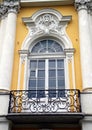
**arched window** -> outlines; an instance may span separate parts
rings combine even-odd
[[[33,91],[32,92],[31,97],[44,97],[47,89],[48,93],[49,91],[49,96],[51,97],[55,97],[56,95],[56,91],[58,91],[58,96],[62,95],[60,93],[61,88],[62,89],[65,89],[65,72],[64,61],[64,57],[61,56],[64,54],[62,46],[57,42],[54,40],[49,39],[45,39],[38,42],[34,45],[32,49],[28,50],[30,51],[30,56],[31,54],[33,55],[31,59],[31,55],[29,58],[29,68],[28,73],[29,71],[28,84],[28,89]]]
[[[43,40],[39,42],[32,48],[31,54],[32,53],[49,53],[58,52],[62,52],[63,50],[63,49],[56,41],[52,40]]]
[[[71,16],[64,16],[57,11],[52,9],[44,9],[38,11],[30,17],[26,17],[22,18],[23,21],[27,27],[29,31],[23,43],[20,52],[19,50],[20,56],[19,73],[18,84],[18,88],[20,88],[20,84],[21,70],[22,64],[24,64],[24,79],[23,88],[31,91],[32,89],[32,94],[29,94],[33,97],[39,97],[39,95],[43,97],[46,96],[46,89],[50,94],[49,96],[56,96],[56,94],[55,93],[51,94],[53,92],[57,92],[59,97],[61,94],[60,90],[65,88],[68,89],[73,85],[75,89],[75,82],[74,71],[75,73],[74,66],[74,57],[73,57],[75,49],[72,47],[72,43],[66,32],[66,28],[68,24],[71,20]],[[72,83],[70,85],[70,78]],[[70,66],[72,69],[69,70]],[[71,74],[71,75],[68,74],[72,73]]]

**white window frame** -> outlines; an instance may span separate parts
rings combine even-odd
[[[28,70],[27,70],[28,72],[27,72],[28,74],[27,75],[28,75],[28,78],[26,79],[26,84],[27,84],[27,91],[29,88],[28,88],[29,86],[28,86],[28,82],[29,82],[29,72],[30,72],[30,69],[29,69],[30,67],[29,66],[30,65],[30,62],[31,60],[40,60],[40,59],[45,60],[46,62],[49,61],[50,58],[51,60],[54,59],[54,60],[57,60],[57,59],[64,59],[64,75],[65,75],[64,79],[65,78],[65,89],[68,88],[66,87],[67,86],[67,82],[66,81],[67,79],[66,79],[66,63],[65,63],[66,61],[65,61],[65,56],[64,55],[61,58],[59,53],[59,58],[56,56],[56,57],[55,56],[53,58],[49,56],[49,57],[48,56],[46,57],[46,55],[45,55],[45,58],[44,57],[41,57],[39,58],[39,56],[35,56],[33,58],[31,58],[31,55],[30,58],[28,58]],[[45,79],[48,81],[48,75],[46,75]],[[45,84],[45,87],[47,86],[47,87],[49,87],[47,84],[48,82],[45,82],[46,84]],[[45,74],[49,74],[45,72]],[[49,69],[46,67],[46,69]],[[46,88],[48,90],[48,88]],[[48,65],[47,65],[48,66]],[[46,71],[46,70],[45,71]],[[57,86],[56,86],[57,87]],[[62,88],[61,89],[62,89]]]

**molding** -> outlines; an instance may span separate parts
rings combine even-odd
[[[7,122],[11,122],[6,118],[6,115],[1,116],[0,114],[0,123],[1,123],[5,122],[3,123]],[[2,124],[0,124],[0,125],[1,125]]]
[[[0,89],[0,95],[9,95],[10,93],[10,91],[5,89]]]
[[[21,7],[26,7],[39,6],[48,6],[61,5],[73,5],[74,4],[74,0],[21,0]]]
[[[67,48],[69,49],[64,49],[64,54],[65,52],[66,58],[68,63],[66,64],[70,63],[69,64],[71,63],[72,70],[71,74],[72,72],[72,79],[73,89],[76,89],[75,76],[74,62],[74,58],[75,48]],[[68,81],[69,83],[68,79],[68,77],[66,83]],[[66,70],[69,71],[69,68]],[[69,72],[68,73],[69,75]],[[70,86],[70,85],[69,84],[69,86]]]
[[[20,9],[20,0],[13,1],[11,0],[6,1],[8,0],[4,0],[4,2],[0,3],[0,18],[4,17],[6,15],[11,12],[16,13],[18,13]]]
[[[92,87],[90,87],[83,89],[82,92],[91,92],[92,94]]]
[[[88,14],[89,12],[92,16],[92,0],[88,3]]]
[[[21,50],[17,51],[19,52],[21,60],[21,63],[24,64],[25,62],[26,57],[28,57],[29,51],[27,50]]]
[[[7,9],[8,12],[11,12],[18,13],[20,8],[20,0],[12,1],[14,0],[10,0],[8,1],[4,1],[4,5]]]
[[[69,49],[64,49],[64,52],[67,57],[69,63],[71,63],[73,55],[74,55],[75,51],[75,49],[73,48],[67,48]]]
[[[91,123],[90,125],[92,125],[92,118],[92,113],[88,114],[85,114],[85,116],[82,121],[82,122],[86,123],[84,122],[89,123],[87,122]],[[92,128],[92,127],[91,126],[91,128]],[[88,128],[88,130],[89,130],[89,129]]]
[[[90,0],[75,0],[75,7],[78,11],[82,9],[89,10],[90,8],[91,7],[92,9],[91,5],[89,4],[92,3],[92,1]]]
[[[6,7],[2,4],[0,4],[0,19],[5,16],[5,15],[7,12],[7,7]]]

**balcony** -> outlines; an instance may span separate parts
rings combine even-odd
[[[9,120],[13,121],[14,124],[19,123],[24,124],[22,123],[28,124],[29,123],[36,124],[36,125],[41,123],[44,124],[50,124],[48,123],[55,125],[55,123],[64,124],[78,124],[80,119],[84,118],[83,117],[83,113],[81,113],[80,100],[80,91],[78,90],[72,90],[68,89],[70,90],[40,90],[36,91],[32,90],[19,90],[11,91],[10,94],[9,109],[7,117]]]

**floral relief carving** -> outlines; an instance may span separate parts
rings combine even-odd
[[[64,25],[60,25],[60,23],[58,22],[60,22],[54,15],[50,14],[46,13],[48,14],[44,14],[39,17],[35,20],[35,26],[30,28],[30,36],[34,34],[41,33],[43,33],[48,34],[52,32],[57,33],[61,35],[65,34],[64,33],[64,30],[65,26]]]
[[[56,21],[56,18],[50,14],[46,14],[41,16],[37,19],[36,23],[37,21],[37,26],[39,26],[43,31],[44,28],[48,28],[49,30],[53,28],[58,26],[58,21]]]

